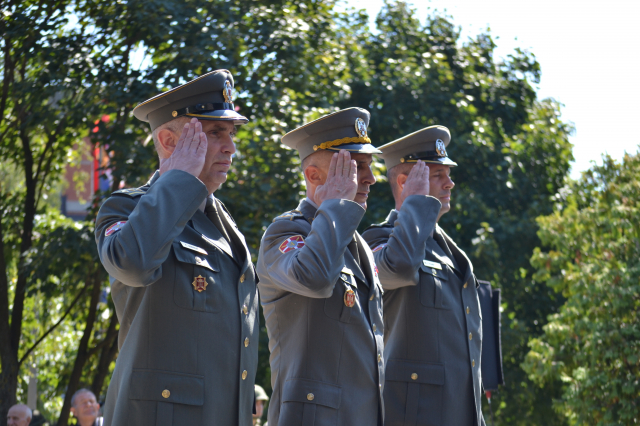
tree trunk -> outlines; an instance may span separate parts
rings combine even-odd
[[[106,377],[109,371],[109,367],[111,363],[115,358],[118,352],[118,333],[116,329],[118,322],[116,313],[114,308],[105,340],[108,340],[101,350],[98,365],[94,377],[91,389],[98,399],[100,398]]]
[[[88,359],[88,347],[93,330],[97,313],[97,307],[101,292],[101,273],[97,269],[89,278],[90,281],[87,286],[93,285],[90,300],[89,310],[83,335],[80,342],[72,371],[70,376],[64,401],[57,424],[57,426],[67,426],[69,418],[71,403],[71,398],[78,388],[82,374],[83,369]]]

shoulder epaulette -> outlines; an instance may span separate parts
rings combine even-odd
[[[281,215],[273,219],[273,222],[281,220],[292,220],[300,218],[300,219],[304,219],[304,215],[298,210],[293,210],[284,213]]]
[[[147,190],[148,190],[148,186],[142,186],[144,187],[134,188],[129,188],[116,191],[111,194],[113,195],[125,195],[133,198],[146,194]]]
[[[378,224],[373,224],[371,225],[362,232],[365,232],[370,229],[381,228],[391,228],[394,226],[386,221]]]

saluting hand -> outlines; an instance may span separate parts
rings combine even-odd
[[[202,130],[202,124],[194,117],[190,122],[185,125],[175,147],[173,152],[169,158],[161,160],[159,174],[175,169],[184,171],[196,177],[200,175],[203,169],[207,150],[207,139],[205,134]]]
[[[429,189],[430,185],[429,176],[429,167],[422,160],[418,160],[416,164],[411,170],[405,182],[401,196],[402,202],[411,195],[429,195]]]
[[[357,165],[355,160],[351,160],[350,154],[345,150],[340,150],[339,153],[333,154],[330,164],[327,178],[324,184],[317,187],[315,193],[315,198],[318,205],[323,201],[329,199],[343,199],[354,200],[357,193],[358,186],[357,179]]]

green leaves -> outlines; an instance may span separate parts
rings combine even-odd
[[[530,351],[523,366],[533,381],[544,383],[559,378],[564,382],[562,398],[555,403],[556,410],[566,416],[572,424],[630,424],[637,422],[640,403],[640,361],[640,320],[638,313],[640,306],[640,202],[640,154],[626,156],[620,165],[608,157],[603,158],[604,165],[595,167],[584,173],[579,181],[570,183],[564,192],[561,207],[551,215],[539,219],[541,240],[555,250],[551,251],[536,250],[531,264],[538,269],[536,278],[562,293],[566,300],[558,313],[550,317],[542,337],[530,341]]]

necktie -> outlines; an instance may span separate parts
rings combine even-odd
[[[216,205],[211,197],[209,197],[206,202],[205,211],[206,216],[209,218],[218,229],[229,245],[231,247],[232,247],[230,238],[222,222]]]
[[[349,242],[348,248],[355,260],[358,265],[360,266],[360,259],[358,251],[357,244],[356,240],[354,236],[350,243]]]

